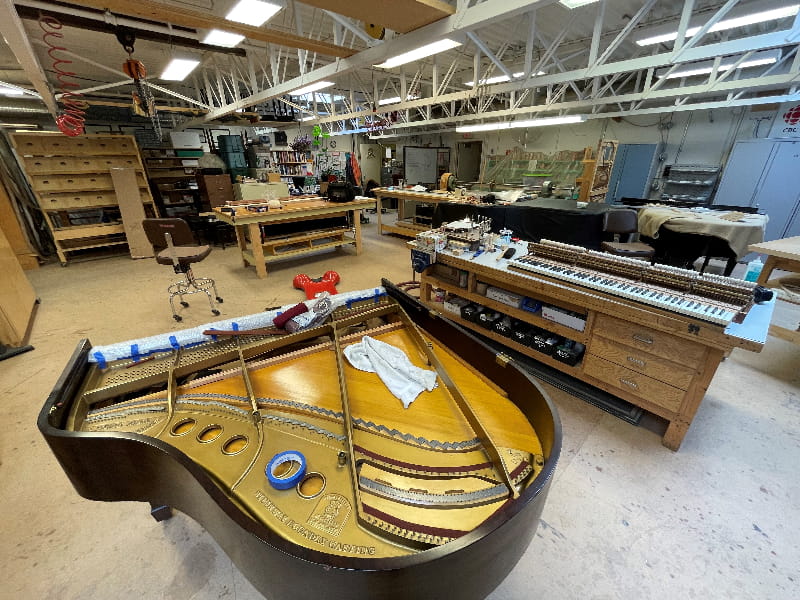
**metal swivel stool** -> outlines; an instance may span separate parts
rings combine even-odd
[[[160,264],[172,266],[176,274],[183,274],[186,279],[168,286],[169,299],[173,317],[178,322],[183,318],[175,312],[174,299],[178,295],[182,307],[188,307],[189,303],[184,301],[184,296],[196,293],[206,293],[213,315],[219,315],[220,311],[215,308],[214,300],[221,304],[224,300],[218,295],[214,280],[209,278],[194,278],[191,265],[205,259],[211,253],[211,247],[207,245],[198,245],[188,224],[184,220],[177,218],[149,218],[142,221],[144,231],[156,254],[156,261]],[[208,290],[213,290],[213,294]]]

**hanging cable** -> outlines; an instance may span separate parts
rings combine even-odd
[[[40,14],[38,21],[40,27],[44,33],[43,40],[48,47],[47,53],[53,62],[52,67],[59,82],[61,91],[59,100],[64,108],[63,112],[56,117],[56,124],[60,131],[71,138],[84,134],[85,114],[88,105],[85,101],[80,99],[82,95],[71,90],[79,87],[79,84],[70,79],[76,76],[75,72],[65,70],[62,66],[72,64],[71,60],[59,57],[58,53],[67,51],[66,47],[54,43],[51,39],[59,40],[64,37],[60,30],[64,27],[56,17]]]

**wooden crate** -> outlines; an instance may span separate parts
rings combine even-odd
[[[130,248],[136,246],[135,256],[144,256],[141,238],[134,243],[124,234],[139,236],[138,224],[110,223],[95,222],[77,225],[68,216],[82,210],[97,209],[99,214],[117,207],[119,198],[123,193],[128,203],[137,199],[141,202],[142,212],[136,211],[127,214],[159,216],[152,198],[134,137],[123,135],[91,135],[71,138],[58,133],[17,133],[10,136],[23,169],[54,237],[58,256],[63,265],[68,263],[68,253],[78,250],[129,243]],[[111,175],[112,169],[131,170],[131,177],[119,178],[116,187]]]

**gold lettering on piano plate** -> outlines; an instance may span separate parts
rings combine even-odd
[[[286,514],[269,499],[260,489],[255,492],[256,498],[279,523],[310,541],[323,547],[327,547],[337,552],[359,555],[375,555],[376,547],[343,543],[337,540],[331,540],[307,528],[303,524],[299,523]],[[327,523],[331,523],[333,534],[339,536],[351,510],[349,500],[337,494],[329,494],[319,502],[309,521],[314,527],[318,525],[311,520],[316,516],[325,515],[320,521]],[[344,510],[344,515],[341,521],[335,520]]]

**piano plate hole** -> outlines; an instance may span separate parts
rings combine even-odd
[[[184,419],[178,423],[173,426],[171,430],[172,435],[179,436],[185,435],[195,428],[196,422],[194,419]]]
[[[217,439],[221,434],[223,430],[222,426],[216,425],[210,425],[205,428],[198,434],[197,438],[199,442],[206,443],[211,442]]]
[[[325,477],[321,473],[315,472],[309,472],[297,485],[297,489],[298,493],[302,498],[309,499],[315,498],[324,490],[326,483]]]
[[[247,446],[249,442],[247,437],[243,435],[237,435],[226,441],[222,447],[222,452],[227,455],[234,455],[243,451]]]

